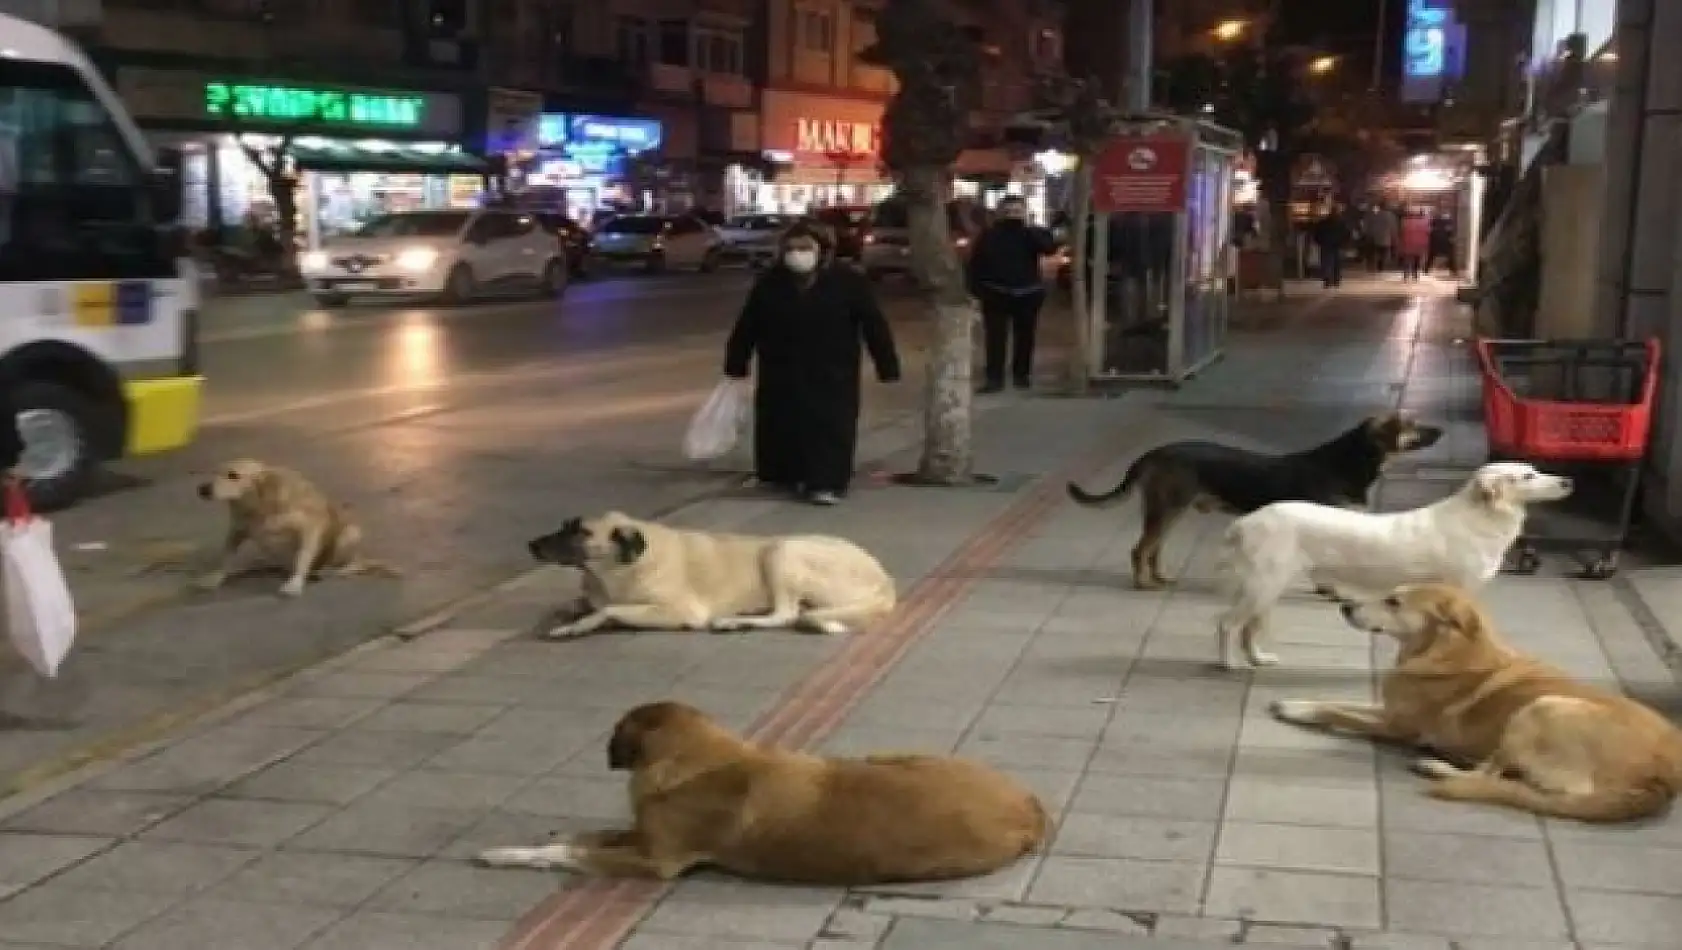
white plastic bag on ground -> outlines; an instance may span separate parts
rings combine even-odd
[[[0,560],[3,566],[8,636],[17,650],[41,676],[53,679],[72,645],[76,629],[76,614],[68,585],[54,549],[51,523],[32,514],[17,484],[6,485],[6,517],[0,527]]]
[[[714,389],[692,419],[684,438],[684,450],[687,457],[695,461],[705,461],[719,458],[732,451],[750,420],[751,407],[747,382],[728,378],[721,381]]]

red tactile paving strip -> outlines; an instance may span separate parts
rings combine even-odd
[[[781,701],[746,732],[752,739],[798,748],[815,744],[831,733],[870,689],[1003,554],[1049,514],[1065,498],[1064,482],[1095,474],[1116,457],[1122,447],[1112,445],[1046,477],[964,543],[946,561],[915,586],[888,621],[850,641],[848,645],[785,692]],[[523,916],[501,942],[498,950],[610,950],[618,945],[664,894],[668,884],[641,880],[591,880],[564,889]]]

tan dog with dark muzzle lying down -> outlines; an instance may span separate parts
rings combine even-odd
[[[673,878],[695,867],[710,866],[746,877],[773,882],[842,885],[944,880],[981,875],[1004,868],[1044,844],[1048,815],[1039,799],[1015,780],[985,765],[949,756],[913,754],[834,758],[758,745],[718,725],[696,709],[674,702],[659,702],[635,708],[619,720],[608,747],[608,767],[631,772],[629,791],[633,828],[592,833],[540,846],[495,848],[479,854],[480,862],[496,867],[565,868],[603,876]]]
[[[1437,758],[1421,759],[1415,769],[1432,780],[1429,793],[1438,798],[1501,804],[1542,815],[1598,822],[1629,820],[1662,813],[1682,789],[1682,732],[1662,715],[1629,698],[1575,681],[1562,671],[1518,653],[1500,640],[1489,620],[1465,591],[1446,585],[1402,587],[1381,600],[1343,606],[1345,621],[1359,629],[1398,640],[1401,648],[1394,668],[1383,676],[1379,706],[1282,699],[1271,706],[1276,718],[1391,742],[1427,746],[1456,763]]]
[[[279,567],[290,572],[279,592],[285,596],[299,596],[312,576],[323,573],[345,576],[374,573],[395,578],[399,573],[387,564],[361,556],[362,532],[345,507],[333,502],[304,476],[292,470],[247,459],[225,463],[214,477],[198,486],[200,498],[226,503],[230,520],[219,567],[197,581],[200,590],[217,590],[231,577],[257,569]]]

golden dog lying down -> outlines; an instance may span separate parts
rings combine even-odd
[[[1402,645],[1395,668],[1383,677],[1379,707],[1300,700],[1276,701],[1271,710],[1281,720],[1346,731],[1380,740],[1428,746],[1443,756],[1476,765],[1468,770],[1435,758],[1421,759],[1416,769],[1433,780],[1429,793],[1438,798],[1497,803],[1548,816],[1606,822],[1640,818],[1663,812],[1682,788],[1682,731],[1655,711],[1621,695],[1576,682],[1563,672],[1518,653],[1500,640],[1491,623],[1468,594],[1451,586],[1403,587],[1381,601],[1344,605],[1343,614],[1352,627],[1396,638]]]
[[[719,726],[697,710],[673,701],[639,706],[620,719],[608,748],[609,767],[632,772],[629,787],[634,824],[631,830],[598,832],[543,846],[495,848],[479,855],[482,863],[500,867],[567,868],[600,875],[672,878],[698,866],[712,866],[746,877],[790,883],[849,885],[963,878],[998,870],[1043,844],[1048,817],[1039,799],[1012,779],[978,763],[948,757],[914,754],[835,759],[756,745]]]

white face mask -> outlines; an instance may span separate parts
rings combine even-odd
[[[809,273],[815,269],[818,261],[818,252],[811,250],[790,250],[784,254],[784,262],[788,269],[798,274]]]

